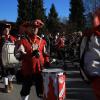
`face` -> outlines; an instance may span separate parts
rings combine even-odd
[[[33,29],[30,25],[29,27],[25,28],[25,32],[29,34],[30,35],[32,35]]]
[[[3,32],[3,35],[8,35],[10,30],[9,28],[5,28]]]
[[[38,34],[38,28],[33,28],[32,31],[33,34],[36,35]]]
[[[95,16],[93,21],[94,27],[96,27],[100,25],[100,20],[98,16]]]
[[[20,34],[25,32],[25,27],[21,26],[19,28],[19,32]]]

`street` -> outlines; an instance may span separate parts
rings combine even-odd
[[[64,100],[96,100],[90,85],[85,83],[82,79],[79,72],[79,64],[77,63],[73,63],[73,64],[70,62],[66,62],[66,69],[65,71],[67,75],[66,80],[66,99]],[[15,79],[14,83],[14,88],[13,92],[9,93],[4,93],[3,90],[4,86],[2,82],[2,80],[0,80],[0,100],[21,100],[20,93],[21,88],[21,84],[17,84]],[[33,87],[32,87],[30,95],[29,100],[41,100],[43,99],[39,99],[36,95],[35,88],[33,84]],[[62,62],[59,62],[61,63],[57,66],[55,66],[60,68],[61,65],[62,67]],[[53,65],[54,66],[57,64]]]

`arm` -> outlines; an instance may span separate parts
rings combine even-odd
[[[26,54],[24,46],[21,44],[20,43],[19,39],[18,41],[16,41],[14,52],[14,56],[17,58],[15,59],[22,60],[24,54]]]
[[[43,50],[44,58],[44,66],[45,68],[49,68],[50,66],[49,53],[48,53],[45,45]]]

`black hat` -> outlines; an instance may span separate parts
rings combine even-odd
[[[25,21],[20,24],[20,25],[24,27],[27,27],[32,26],[30,22],[29,21]]]
[[[3,28],[7,28],[11,29],[11,24],[6,23],[6,24],[3,25]]]

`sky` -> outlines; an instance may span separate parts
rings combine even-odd
[[[17,12],[17,4],[18,6],[17,0],[0,0],[0,20],[5,20],[15,22],[17,18],[18,13]],[[64,17],[68,17],[69,15],[69,1],[71,0],[44,0],[44,8],[46,8],[46,15],[49,13],[52,2],[54,4],[59,17],[63,18]]]

